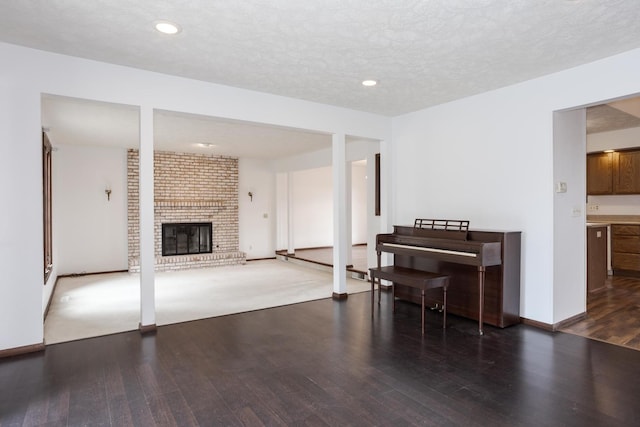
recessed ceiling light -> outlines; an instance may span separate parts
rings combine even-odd
[[[362,85],[364,86],[371,87],[376,85],[378,81],[369,79],[370,80],[366,80],[362,81]]]
[[[173,35],[179,33],[181,30],[180,26],[174,23],[167,21],[156,21],[155,24],[155,29],[160,32],[166,34]]]
[[[215,144],[209,143],[198,143],[197,145],[204,148],[215,148],[216,146]]]

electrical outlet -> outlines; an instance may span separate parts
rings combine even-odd
[[[588,210],[590,211],[588,212],[593,212],[598,211],[599,207],[598,205],[589,205]]]

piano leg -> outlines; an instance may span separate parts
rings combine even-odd
[[[422,335],[426,334],[425,333],[425,291],[423,288],[421,291],[421,317],[422,331]]]
[[[392,293],[392,299],[393,308],[392,310],[394,314],[395,312],[396,305],[395,298],[395,284],[393,281],[391,285]]]
[[[479,334],[483,336],[483,320],[484,298],[484,287],[486,267],[482,266],[478,266],[478,271],[479,293],[479,315],[478,320]]]
[[[446,285],[444,286],[443,287],[443,329],[446,329],[446,324],[447,304],[447,285]]]

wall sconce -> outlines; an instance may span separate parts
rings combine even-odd
[[[248,197],[249,196],[251,201],[252,201],[253,195],[253,194],[250,190],[248,193]]]
[[[109,202],[110,199],[110,195],[112,191],[110,188],[106,188],[108,189],[105,189],[105,193],[107,196]]]

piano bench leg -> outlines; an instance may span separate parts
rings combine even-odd
[[[374,307],[375,289],[375,277],[372,273],[371,275],[371,316],[373,319],[374,315]]]

